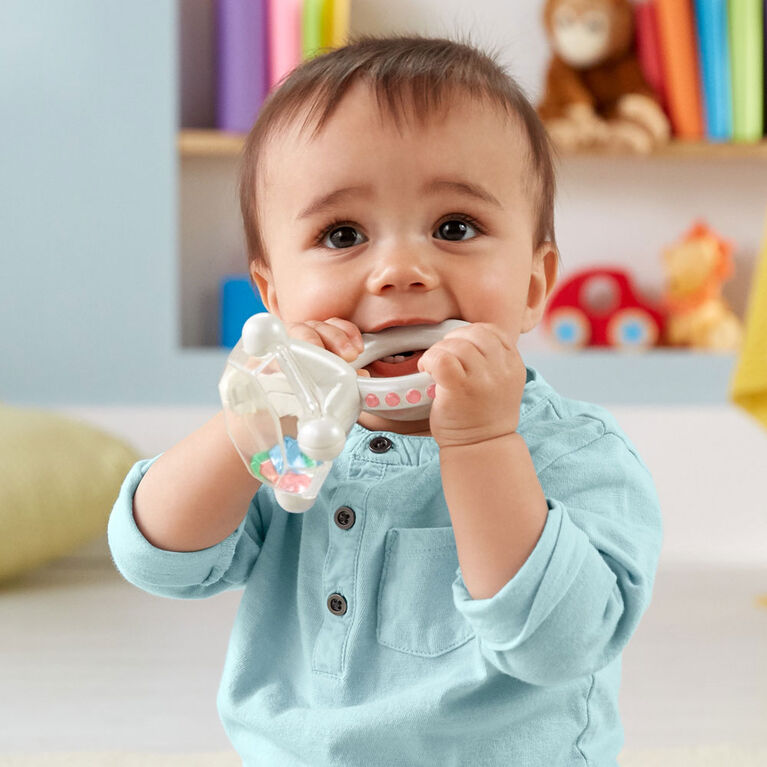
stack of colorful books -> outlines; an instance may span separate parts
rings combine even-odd
[[[697,140],[749,142],[761,141],[765,131],[765,66],[767,62],[764,51],[767,0],[641,0],[636,5],[637,50],[645,76],[668,113],[675,136],[682,140]]]
[[[216,11],[218,35],[217,44],[217,126],[221,131],[248,132],[265,98],[274,86],[303,60],[344,44],[349,32],[350,0],[217,0]]]

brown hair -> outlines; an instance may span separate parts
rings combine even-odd
[[[422,121],[448,103],[451,92],[458,86],[473,96],[489,100],[520,121],[527,136],[529,148],[528,162],[537,212],[534,247],[547,240],[554,243],[554,208],[555,178],[550,141],[538,115],[517,83],[497,62],[494,55],[485,53],[468,43],[416,35],[379,36],[363,35],[342,47],[303,62],[288,74],[268,96],[246,140],[240,164],[239,194],[249,261],[260,267],[268,265],[268,258],[259,223],[256,197],[257,183],[263,148],[275,130],[289,124],[310,106],[303,122],[302,129],[314,122],[313,138],[320,132],[351,85],[359,79],[369,83],[374,90],[379,105],[385,108],[399,126],[401,116],[415,114]],[[405,104],[413,108],[408,113]]]

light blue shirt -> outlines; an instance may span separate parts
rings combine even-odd
[[[557,395],[536,370],[529,368],[518,429],[529,448],[549,509],[543,534],[522,568],[491,598],[472,600],[462,579],[449,512],[442,491],[438,447],[433,438],[369,431],[356,423],[313,508],[300,515],[279,508],[269,487],[261,486],[238,529],[212,548],[185,553],[156,549],[141,535],[132,518],[132,497],[151,460],[139,461],[127,475],[109,521],[109,542],[116,565],[127,580],[150,593],[179,598],[197,598],[244,586],[219,689],[218,708],[226,731],[246,766],[285,767],[452,767],[495,765],[510,767],[614,766],[624,739],[618,708],[621,653],[649,603],[661,544],[661,515],[652,478],[636,450],[606,409]],[[388,437],[391,446],[382,453],[369,449],[372,438]],[[476,517],[483,515],[482,488],[477,488]]]

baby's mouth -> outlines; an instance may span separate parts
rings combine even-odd
[[[396,354],[386,356],[367,365],[364,369],[368,370],[372,377],[389,377],[407,375],[419,372],[418,367],[418,361],[426,349],[399,352]]]

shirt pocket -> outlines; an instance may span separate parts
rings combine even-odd
[[[452,586],[459,565],[453,527],[434,528],[392,528],[386,532],[384,559],[379,592],[377,616],[377,639],[379,643],[392,649],[419,656],[434,657],[448,652],[467,642],[475,635],[469,624],[455,607],[452,594]]]

